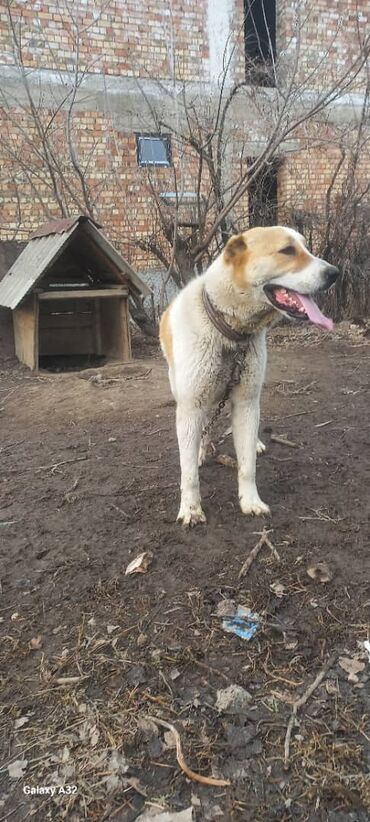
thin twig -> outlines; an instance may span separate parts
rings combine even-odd
[[[298,446],[296,443],[285,438],[277,435],[272,434],[270,438],[271,441],[291,448],[297,448]]]
[[[48,470],[52,470],[53,473],[57,468],[58,468],[63,465],[70,463],[74,463],[80,461],[84,461],[90,458],[85,455],[76,458],[72,458],[62,461],[50,465],[44,466],[40,466],[35,469],[35,471]]]
[[[264,529],[261,534],[260,539],[254,547],[250,552],[248,556],[240,570],[238,577],[240,579],[245,576],[248,572],[253,562],[257,556],[263,546],[265,545],[274,553],[275,557],[279,560],[280,558],[276,550],[270,541],[267,536],[270,531]]]
[[[290,745],[291,735],[298,710],[305,704],[316,689],[321,683],[336,660],[338,654],[334,653],[327,661],[315,679],[302,695],[293,705],[292,712],[287,728],[284,747],[284,768],[288,769],[289,767]]]
[[[154,722],[154,723],[166,728],[172,732],[176,742],[176,756],[178,764],[187,777],[192,780],[205,785],[222,786],[229,786],[230,782],[227,780],[203,776],[195,772],[188,767],[183,756],[180,736],[174,725],[166,721],[150,715],[146,718]]]

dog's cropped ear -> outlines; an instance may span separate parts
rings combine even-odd
[[[224,258],[226,263],[236,262],[240,256],[244,254],[247,249],[247,244],[242,234],[233,236],[229,239],[226,245],[224,252]]]

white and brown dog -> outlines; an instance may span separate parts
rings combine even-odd
[[[236,351],[246,350],[245,364],[239,383],[232,388],[231,396],[233,437],[237,458],[240,507],[245,515],[269,514],[269,507],[260,499],[256,486],[256,453],[265,449],[258,439],[260,394],[264,378],[266,358],[266,330],[278,320],[280,315],[307,320],[326,329],[332,330],[332,321],[323,315],[310,295],[328,289],[335,281],[339,273],[336,268],[309,252],[301,235],[293,229],[277,226],[251,229],[230,239],[221,255],[215,260],[204,274],[191,281],[178,295],[162,316],[160,328],[161,346],[168,363],[171,389],[177,404],[176,420],[181,469],[181,501],[178,520],[189,526],[206,521],[201,505],[198,467],[205,458],[207,443],[202,440],[202,431],[213,410],[222,399],[229,382]]]

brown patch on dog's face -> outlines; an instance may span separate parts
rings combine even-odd
[[[302,272],[312,261],[312,257],[305,247],[303,237],[295,232],[291,232],[282,227],[274,226],[275,227],[253,228],[242,234],[232,237],[225,246],[224,257],[225,263],[232,266],[231,276],[234,284],[238,289],[243,291],[246,287],[262,283],[275,277]]]
[[[169,318],[170,316],[170,308],[168,307],[163,314],[160,321],[160,341],[168,363],[171,364],[173,359],[173,341]]]

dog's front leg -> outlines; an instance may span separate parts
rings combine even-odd
[[[198,408],[178,404],[176,414],[177,435],[180,455],[181,477],[181,504],[177,520],[189,526],[207,522],[201,507],[199,480],[198,458],[204,417],[204,413]]]
[[[243,513],[249,515],[261,515],[270,513],[269,507],[260,499],[256,485],[256,453],[258,437],[259,417],[259,392],[253,391],[253,396],[248,397],[248,390],[245,385],[238,385],[234,390],[232,397],[232,427],[234,444],[238,463],[238,479],[240,506]]]

